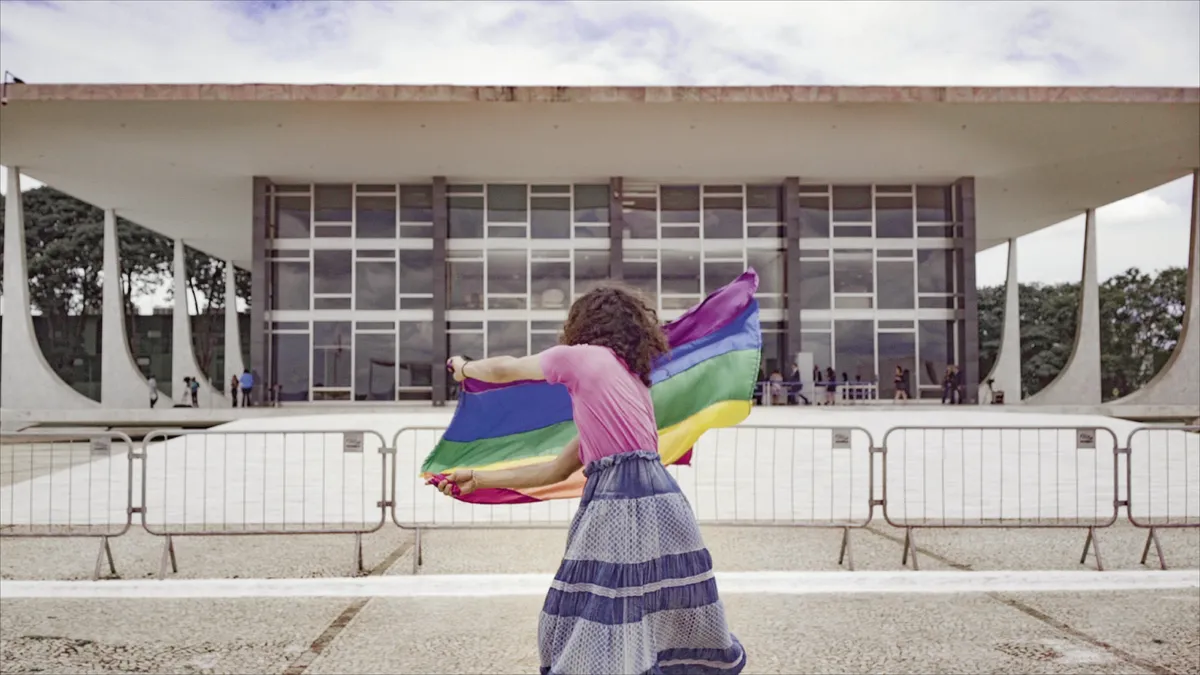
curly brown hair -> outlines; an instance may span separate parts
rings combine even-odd
[[[623,286],[610,284],[595,288],[579,298],[572,304],[559,343],[566,345],[588,344],[610,348],[645,385],[649,386],[654,360],[669,350],[667,339],[660,325],[656,311],[638,291]]]

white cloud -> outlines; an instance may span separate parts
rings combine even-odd
[[[239,1],[64,2],[4,2],[0,44],[0,66],[31,82],[319,82],[562,85],[779,84],[1200,86],[1200,1],[1082,2],[807,2],[759,1],[515,2],[331,2]],[[1173,184],[1110,206],[1100,212],[1100,269],[1104,276],[1134,265],[1149,270],[1184,262],[1188,190]],[[1071,221],[1021,239],[1021,281],[1077,280],[1082,250],[1082,224]],[[1003,248],[979,256],[979,283],[1002,282],[1005,266]]]

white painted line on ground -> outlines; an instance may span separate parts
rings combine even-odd
[[[261,579],[203,579],[80,581],[0,581],[0,599],[110,599],[125,598],[170,599],[192,598],[199,599],[283,597],[457,597],[544,596],[553,576],[548,574],[494,574],[480,575],[388,576],[353,578]],[[721,594],[773,594],[777,595],[902,593],[937,594],[1001,592],[1077,592],[1200,589],[1200,569],[1160,571],[946,571],[784,572],[723,572],[716,575]]]

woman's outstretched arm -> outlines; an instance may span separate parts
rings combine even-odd
[[[458,356],[452,357],[449,364],[454,372],[456,381],[467,378],[490,383],[505,383],[529,380],[546,380],[541,365],[541,353],[523,357],[501,356],[469,362]]]
[[[446,494],[452,494],[453,485],[458,485],[461,494],[465,495],[482,488],[502,488],[515,489],[539,487],[555,484],[567,479],[582,467],[579,455],[579,440],[577,436],[566,445],[562,451],[552,462],[514,468],[489,471],[476,471],[469,469],[455,471],[439,488]]]

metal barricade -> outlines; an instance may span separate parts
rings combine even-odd
[[[25,538],[57,538],[82,537],[99,539],[99,548],[92,578],[98,579],[106,562],[111,575],[117,575],[109,540],[125,534],[131,527],[133,510],[133,443],[127,435],[119,432],[25,431],[0,435],[0,537]]]
[[[1088,531],[1080,563],[1085,563],[1089,549],[1095,553],[1097,569],[1104,570],[1096,530],[1111,526],[1118,517],[1117,439],[1111,430],[1101,427],[1078,428],[962,427],[899,427],[890,429],[884,436],[883,504],[885,520],[891,525],[906,530],[902,563],[906,565],[911,554],[914,569],[918,569],[914,531],[918,528],[1080,528]]]
[[[386,521],[388,446],[381,435],[372,430],[254,431],[157,430],[147,435],[143,441],[140,513],[143,527],[151,534],[165,537],[158,577],[165,577],[168,564],[177,572],[174,536],[282,535],[287,534],[354,534],[353,573],[363,573],[362,535],[380,530]]]
[[[844,531],[838,560],[853,569],[850,529],[866,527],[872,520],[875,473],[873,440],[869,432],[861,428],[743,426],[707,432],[694,446],[693,465],[668,467],[691,504],[699,523],[706,526],[760,526],[838,528]],[[441,438],[443,427],[410,427],[399,430],[393,440],[392,520],[401,528],[414,530],[414,573],[423,563],[421,536],[423,530],[449,528],[566,528],[578,507],[577,499],[502,506],[478,506],[446,498],[420,478],[422,460]]]
[[[1131,432],[1126,443],[1126,480],[1127,498],[1125,502],[1129,522],[1136,527],[1148,529],[1148,534],[1140,561],[1144,566],[1153,543],[1162,570],[1168,569],[1158,534],[1158,529],[1189,528],[1200,528],[1200,426],[1169,426],[1165,427],[1141,427]]]

